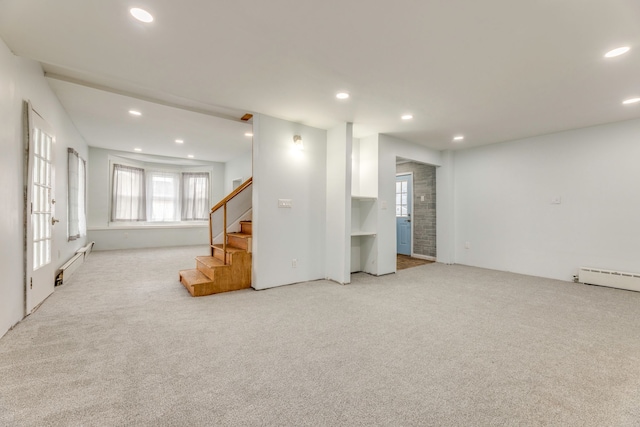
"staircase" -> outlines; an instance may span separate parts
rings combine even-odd
[[[179,271],[179,280],[192,296],[202,296],[248,288],[251,286],[251,269],[252,257],[251,253],[252,221],[239,221],[240,232],[227,232],[227,205],[231,200],[250,186],[252,182],[251,177],[248,180],[212,208],[209,218],[210,241],[211,255],[195,257],[197,268]],[[213,215],[218,209],[223,209],[222,243],[213,244],[212,220]]]
[[[180,281],[193,296],[202,296],[247,288],[251,287],[251,250],[252,222],[242,220],[240,233],[227,233],[226,253],[222,243],[213,245],[213,256],[196,256],[196,269],[179,271]],[[225,265],[225,252],[227,261]]]

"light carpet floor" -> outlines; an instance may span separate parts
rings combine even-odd
[[[0,426],[547,426],[636,426],[640,424],[640,293],[590,286],[462,266],[428,264],[379,278],[359,273],[347,287],[323,280],[261,291],[245,290],[193,299],[178,282],[178,270],[193,266],[193,257],[207,252],[205,247],[94,252],[67,285],[61,286],[39,309],[0,339]]]

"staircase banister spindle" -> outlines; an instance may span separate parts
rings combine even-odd
[[[213,211],[210,211],[209,216],[209,243],[211,255],[212,256],[214,255],[213,238],[212,219]]]
[[[227,265],[227,247],[226,249],[227,241],[227,203],[224,204],[223,234],[223,259],[224,265]]]

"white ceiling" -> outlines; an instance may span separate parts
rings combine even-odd
[[[240,2],[200,0],[56,0],[0,0],[0,36],[16,54],[40,61],[47,72],[63,78],[198,111],[237,118],[245,112],[258,112],[326,129],[344,121],[353,122],[357,137],[380,132],[438,149],[461,148],[640,117],[640,104],[622,106],[623,99],[640,95],[640,2],[636,0],[542,0],[536,1],[478,0],[377,0],[359,1],[249,0]],[[122,117],[123,98],[51,78],[51,84],[90,145],[104,144],[101,128],[129,127],[129,117]],[[141,24],[127,13],[130,7],[144,7],[156,17],[152,24]],[[607,60],[602,57],[607,50],[624,45],[632,46],[627,55]],[[173,137],[166,119],[155,121],[170,143]],[[337,101],[335,93],[344,90],[351,94],[350,100]],[[465,134],[463,143],[451,143],[453,135]],[[414,120],[404,123],[399,116],[412,112]],[[88,103],[109,97],[103,105],[91,107]]]
[[[252,138],[244,135],[252,130],[252,125],[238,120],[231,120],[178,108],[55,79],[48,78],[50,85],[73,120],[78,130],[85,138],[90,146],[130,152],[139,147],[142,153],[187,159],[191,155],[194,159],[223,162],[230,160],[250,150]],[[142,116],[134,116],[128,113],[130,109],[140,112]],[[176,139],[183,140],[182,144],[175,143]]]

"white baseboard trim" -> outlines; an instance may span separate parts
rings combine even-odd
[[[411,257],[421,259],[432,261],[437,261],[436,257],[429,256],[418,254],[412,254]]]

